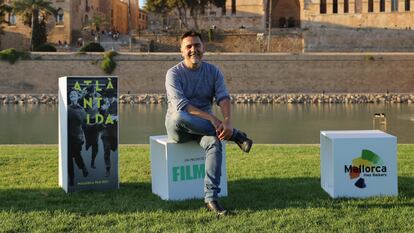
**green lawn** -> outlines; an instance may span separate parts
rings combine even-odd
[[[241,154],[236,146],[227,146],[227,164],[229,197],[222,199],[222,204],[233,211],[234,215],[218,219],[215,215],[203,209],[201,200],[170,202],[164,201],[151,193],[149,151],[149,145],[120,146],[120,172],[121,184],[119,190],[108,192],[84,192],[67,194],[58,187],[58,145],[4,146],[0,147],[0,232],[414,232],[414,145],[399,145],[398,152],[399,196],[394,198],[389,197],[362,199],[332,199],[320,188],[319,147],[312,145],[255,145],[249,155]]]

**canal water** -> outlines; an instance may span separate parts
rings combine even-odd
[[[414,143],[414,104],[236,104],[232,106],[233,126],[244,130],[256,143],[273,144],[314,144],[319,143],[319,131],[324,130],[364,130],[373,129],[373,118],[375,113],[385,113],[387,124],[387,132],[398,137],[398,143]],[[0,144],[58,144],[58,105],[0,105]],[[150,105],[141,104],[137,105],[120,105],[120,144],[147,144],[149,135],[158,135],[165,134],[164,121],[166,106],[162,104],[154,104]]]

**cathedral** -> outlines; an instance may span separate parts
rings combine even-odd
[[[224,29],[244,28],[258,31],[267,29],[270,21],[271,28],[311,28],[315,27],[334,28],[372,28],[405,29],[413,27],[414,19],[414,0],[227,0],[225,7],[219,8],[212,5],[208,6],[199,19],[199,28],[207,28],[212,25]]]

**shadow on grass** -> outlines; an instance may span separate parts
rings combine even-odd
[[[170,201],[164,201],[152,193],[150,183],[122,183],[119,190],[106,192],[88,191],[67,194],[60,188],[0,189],[0,211],[49,211],[62,210],[70,212],[85,214],[95,214],[118,213],[165,211],[169,212],[195,210],[202,208],[202,200]],[[229,196],[222,199],[222,204],[231,209],[240,210],[267,210],[291,208],[306,208],[317,207],[334,208],[349,199],[331,199],[320,187],[319,178],[298,177],[300,178],[285,178],[245,179],[228,182]],[[400,198],[396,199],[390,203],[381,204],[377,201],[367,201],[363,203],[359,201],[352,205],[362,208],[389,208],[399,206],[407,206],[414,207],[413,201],[408,199],[414,198],[414,178],[408,177],[399,177],[399,186]]]

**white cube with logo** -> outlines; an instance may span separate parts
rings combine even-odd
[[[150,136],[150,143],[152,192],[165,200],[204,199],[205,156],[205,152],[201,146],[194,141],[183,143],[177,143],[168,139],[165,134],[160,136]],[[222,161],[220,187],[221,189],[219,196],[227,196],[227,184],[225,143],[222,141]]]
[[[358,131],[321,131],[320,136],[320,154],[321,184],[322,188],[333,198],[343,197],[364,198],[374,196],[398,196],[397,167],[397,137],[378,130],[360,130]]]

